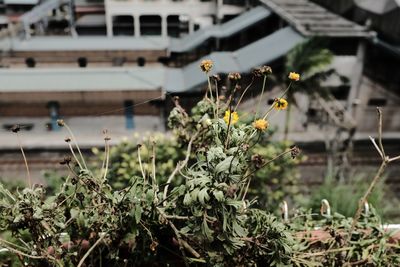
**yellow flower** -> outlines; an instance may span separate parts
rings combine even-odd
[[[295,72],[290,72],[288,78],[295,81],[299,81],[300,79],[300,74],[299,74]]]
[[[288,103],[285,99],[281,98],[277,99],[275,99],[275,101],[274,105],[275,109],[280,110],[285,110],[287,108],[288,104]]]
[[[207,73],[212,69],[213,65],[213,61],[208,59],[206,60],[202,60],[200,64],[200,67],[202,71]]]
[[[225,114],[224,118],[223,118],[226,123],[226,124],[230,124],[229,123],[232,125],[237,123],[239,119],[239,117],[237,113],[238,112],[233,112],[231,113],[228,109],[225,113]],[[230,119],[230,122],[229,121]]]
[[[253,125],[254,128],[258,130],[263,131],[267,129],[269,125],[268,121],[267,121],[263,119],[257,119],[259,120],[255,120],[252,125]]]

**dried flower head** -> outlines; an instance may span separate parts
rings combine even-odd
[[[264,162],[264,160],[262,156],[258,154],[254,154],[251,158],[251,160],[254,165],[256,169],[260,169],[262,166]]]
[[[65,156],[67,157],[64,157],[62,161],[59,163],[62,165],[68,165],[71,161],[72,160],[70,156]]]
[[[295,72],[290,72],[288,76],[289,79],[295,81],[299,81],[300,79],[300,74],[299,74]]]
[[[261,67],[260,70],[261,74],[265,76],[268,75],[272,74],[272,68],[269,66],[265,66],[265,65]]]
[[[200,64],[200,67],[202,71],[207,73],[212,69],[213,65],[213,61],[208,59],[206,60],[202,60]]]
[[[287,108],[288,104],[287,100],[283,98],[276,98],[274,102],[274,108],[277,110],[285,110]]]
[[[254,68],[252,72],[255,77],[262,77],[263,75],[261,71],[261,68]]]
[[[236,72],[232,73],[229,73],[228,78],[229,79],[233,81],[237,81],[241,79],[241,77],[240,73]]]
[[[295,146],[291,146],[291,156],[293,159],[297,157],[301,152],[301,151],[298,147],[294,145]]]
[[[13,125],[11,128],[11,131],[14,133],[18,133],[21,129],[20,125],[16,124],[17,125]]]
[[[255,120],[252,125],[253,125],[253,126],[256,130],[263,131],[267,129],[269,125],[268,121],[267,121],[263,119],[257,119],[259,120]]]
[[[221,79],[219,75],[217,74],[215,74],[211,77],[215,80],[214,81],[218,82],[222,80]]]
[[[226,123],[226,124],[230,124],[233,125],[237,123],[239,119],[238,113],[236,112],[232,112],[228,110],[225,113],[225,114],[224,118],[223,118]]]
[[[58,120],[57,121],[57,125],[61,127],[63,127],[65,124],[64,120],[60,119]]]
[[[69,137],[67,137],[63,140],[67,143],[71,142],[71,138]]]
[[[150,245],[150,250],[154,252],[158,246],[158,242],[157,242],[153,240],[151,244]]]

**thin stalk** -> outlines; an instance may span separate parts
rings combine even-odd
[[[258,114],[259,110],[262,100],[265,88],[267,77],[267,75],[264,75],[263,84],[261,95],[260,95],[256,110],[255,117],[253,118],[257,119]]]
[[[252,81],[250,83],[245,89],[239,99],[237,104],[236,105],[234,109],[234,113],[236,111],[244,96],[248,90],[252,85],[254,81],[254,77],[253,75]]]
[[[106,237],[106,233],[103,233],[105,234],[101,236],[89,249],[81,259],[78,265],[77,266],[77,267],[81,267],[84,263],[85,259],[89,256],[94,249],[95,247],[96,249],[97,245],[99,245],[102,240]]]
[[[102,163],[101,171],[101,175],[100,175],[102,178],[104,171],[106,158],[107,150],[107,143],[105,139],[104,152],[104,157]]]
[[[232,115],[232,110],[230,106],[229,107],[229,116],[227,128],[227,134],[224,147],[225,147],[226,150],[229,142],[230,136],[230,130]]]
[[[363,210],[365,204],[368,198],[372,192],[382,175],[387,166],[388,161],[384,160],[381,164],[371,183],[369,187],[363,196],[360,200],[358,204],[358,208],[354,216],[349,233],[349,238],[351,238],[351,236],[360,217]]]
[[[69,126],[64,122],[64,126],[65,126],[67,130],[70,134],[73,140],[75,145],[82,160],[83,165],[87,171],[88,169],[86,163],[80,149],[75,136]]]
[[[219,99],[218,84],[216,78],[215,80],[216,96],[216,113],[218,119],[219,116]]]
[[[270,107],[267,111],[263,117],[263,119],[266,119],[271,111],[273,110],[275,103],[276,102],[273,102]],[[289,90],[292,84],[292,82],[290,82],[288,86],[281,96],[278,98],[283,98],[287,93]]]
[[[138,159],[140,168],[144,182],[145,184],[146,182],[146,178],[142,163],[140,150],[141,146],[141,145],[136,146],[138,147]]]
[[[189,160],[191,152],[192,144],[196,138],[198,136],[199,132],[196,132],[189,141],[186,153],[186,155],[185,159],[181,162],[177,163],[176,167],[169,177],[166,183],[163,194],[163,202],[167,197],[168,189],[170,184],[175,176],[179,171],[185,167]],[[165,205],[166,205],[165,201],[164,204]]]
[[[32,188],[32,183],[29,167],[26,156],[24,152],[24,150],[21,143],[20,137],[18,132],[15,134],[17,134],[17,138],[20,149],[24,160],[25,168],[26,166],[27,175],[27,179],[29,188]]]
[[[155,143],[153,140],[152,155],[152,178],[153,186],[157,185],[156,184],[156,156],[155,147]]]
[[[105,138],[105,149],[106,153],[105,157],[106,157],[105,165],[105,169],[104,173],[103,180],[106,180],[107,172],[108,174],[109,161],[109,157],[110,151],[109,144],[107,138]]]
[[[212,88],[211,83],[210,76],[207,76],[208,82],[208,87],[210,92],[210,96],[212,104],[214,119],[218,118],[217,117],[214,104],[214,100],[212,92]]]
[[[286,111],[285,118],[286,116],[285,120],[284,135],[284,141],[287,141],[288,139],[289,130],[291,117],[291,109],[292,105],[289,105]]]
[[[82,169],[83,169],[81,164],[79,160],[74,152],[72,145],[68,142],[68,145],[70,149],[71,153],[78,164],[81,170]]]

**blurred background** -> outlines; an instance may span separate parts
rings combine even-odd
[[[303,159],[294,167],[296,171],[286,174],[297,178],[296,191],[301,192],[292,205],[318,206],[322,198],[328,198],[336,209],[351,216],[359,195],[363,193],[380,162],[380,158],[370,141],[369,136],[377,137],[377,122],[376,107],[381,107],[383,112],[383,136],[387,154],[397,156],[400,149],[400,0],[133,0],[0,0],[0,180],[10,184],[25,180],[25,166],[22,158],[18,139],[10,130],[15,123],[21,126],[20,141],[25,150],[32,174],[36,182],[49,184],[47,170],[63,173],[64,168],[58,164],[69,150],[64,140],[68,134],[56,124],[58,119],[64,119],[73,130],[84,153],[89,157],[93,155],[92,150],[104,146],[102,130],[107,129],[114,145],[129,138],[155,132],[167,132],[166,120],[173,105],[171,98],[179,95],[182,106],[189,109],[203,96],[207,86],[207,79],[199,68],[201,59],[214,60],[212,74],[219,74],[218,87],[224,89],[234,86],[228,78],[229,72],[239,72],[242,77],[239,85],[243,88],[252,83],[240,108],[241,114],[253,114],[261,91],[263,80],[253,78],[252,69],[266,64],[273,68],[273,75],[268,78],[263,105],[270,105],[288,85],[287,73],[294,70],[302,75],[301,81],[294,84],[288,96],[290,107],[286,112],[281,112],[271,118],[271,142],[292,141],[303,150]],[[373,200],[387,220],[396,220],[400,215],[397,209],[400,195],[400,164],[394,163],[387,170],[384,179]]]

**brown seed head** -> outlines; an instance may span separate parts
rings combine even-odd
[[[291,146],[291,156],[293,159],[297,157],[301,152],[301,151],[298,147],[294,145],[295,146]]]
[[[63,127],[65,124],[64,120],[61,119],[57,120],[57,122],[58,126]]]
[[[228,78],[229,79],[233,81],[237,81],[241,79],[241,77],[240,73],[236,72],[232,73],[229,73]]]
[[[13,133],[17,133],[21,130],[20,125],[16,124],[17,125],[13,125],[11,128],[11,130]]]

